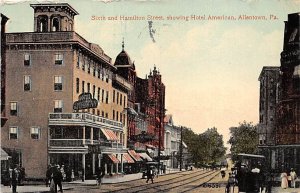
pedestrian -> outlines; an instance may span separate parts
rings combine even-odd
[[[74,181],[75,176],[74,171],[72,168],[71,175],[71,181]]]
[[[12,171],[11,182],[12,188],[12,192],[15,193],[17,192],[17,188],[18,180],[19,172],[16,166]]]
[[[281,188],[285,189],[288,188],[288,177],[286,172],[284,172],[286,171],[282,172],[280,178],[281,176]]]
[[[150,166],[147,171],[147,178],[146,182],[147,184],[150,178],[152,183],[153,183],[154,173],[153,168],[154,167]]]
[[[60,192],[63,192],[62,185],[62,183],[63,177],[61,172],[59,166],[55,167],[53,167],[53,171],[52,175],[53,173],[53,178],[55,185],[55,192],[57,192],[57,186],[59,186],[60,190]]]
[[[297,175],[293,168],[291,168],[290,176],[291,178],[291,187],[294,188],[296,187],[296,182],[295,182],[297,178]]]
[[[46,187],[50,187],[51,180],[52,170],[51,172],[52,168],[52,165],[50,165],[52,164],[48,165],[46,172]]]

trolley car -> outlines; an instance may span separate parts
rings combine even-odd
[[[261,155],[247,154],[238,154],[238,160],[235,165],[234,171],[237,184],[239,191],[240,192],[253,193],[257,193],[262,192],[266,185],[266,180],[265,161],[266,163],[265,157]]]

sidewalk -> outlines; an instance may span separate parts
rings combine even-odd
[[[17,186],[17,192],[20,193],[20,192],[25,193],[29,193],[36,192],[40,193],[45,192],[49,192],[50,188],[45,186],[46,185],[27,185],[23,186]],[[10,186],[5,186],[1,185],[0,192],[3,193],[10,193],[12,192],[12,188],[8,187]],[[72,188],[69,188],[63,187],[63,190],[67,190]]]
[[[103,184],[108,184],[124,182],[141,179],[142,177],[142,173],[138,173],[136,174],[120,175],[115,177],[107,178],[103,178]],[[18,186],[17,188],[17,192],[27,193],[32,192],[40,193],[45,192],[49,192],[49,187],[45,187],[45,185],[26,185],[22,186]],[[96,180],[86,180],[83,182],[80,180],[76,180],[78,181],[68,182],[64,182],[63,184],[63,188],[64,190],[71,189],[73,189],[69,186],[73,184],[88,185],[96,185]],[[1,185],[0,190],[1,193],[8,193],[12,192],[12,190],[9,186],[5,186]],[[168,169],[166,172],[166,174],[159,174],[162,175],[167,175],[171,173],[181,172],[178,170],[180,169]],[[64,184],[68,186],[67,187],[65,186],[64,185]]]
[[[280,187],[273,187],[272,189],[272,193],[300,193],[300,188],[291,188],[283,189]]]

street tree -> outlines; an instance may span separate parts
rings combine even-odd
[[[224,148],[223,136],[219,134],[216,128],[209,128],[211,129],[207,129],[204,133],[198,134],[195,133],[191,130],[186,130],[188,129],[183,130],[183,141],[186,143],[188,147],[188,151],[191,153],[193,162],[197,165],[199,166],[209,164],[214,164],[222,160],[224,157],[226,150],[225,146]]]
[[[249,123],[245,121],[241,123],[240,123],[238,127],[233,127],[229,128],[230,132],[230,138],[228,142],[231,146],[230,150],[232,155],[233,160],[236,160],[237,155],[240,153],[254,154],[257,153],[258,139],[258,135],[256,126],[254,126],[251,122]]]

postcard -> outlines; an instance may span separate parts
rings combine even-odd
[[[196,1],[170,0],[42,0],[3,0],[0,7],[1,17],[1,192],[58,192],[221,192],[282,192],[300,188],[297,176],[300,172],[299,126],[300,102],[300,72],[299,61],[300,1],[222,0]]]

